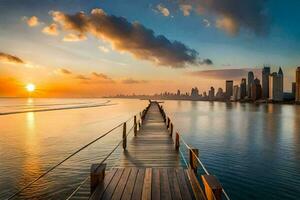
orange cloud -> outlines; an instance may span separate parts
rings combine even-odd
[[[122,83],[127,84],[137,84],[144,83],[148,83],[148,81],[144,80],[138,80],[130,78],[128,78],[123,80],[122,79]]]
[[[20,58],[16,56],[1,52],[0,53],[0,62],[2,62],[14,64],[25,64],[25,62]]]
[[[222,17],[224,18],[220,18],[216,20],[216,27],[224,30],[231,35],[236,35],[239,31],[239,26],[236,21],[228,17]]]
[[[87,39],[87,37],[85,35],[81,34],[75,34],[71,33],[69,34],[65,36],[64,35],[63,41],[68,42],[74,42],[83,41]]]
[[[26,23],[29,25],[27,26],[33,27],[38,26],[40,22],[39,21],[38,17],[34,16],[31,17],[26,20]]]
[[[55,36],[59,35],[59,32],[57,24],[53,23],[52,24],[43,28],[42,32],[48,35]]]

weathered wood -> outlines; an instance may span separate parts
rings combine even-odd
[[[199,150],[194,148],[190,149],[189,150],[189,165],[191,169],[195,172],[196,175],[197,173],[197,169],[198,163],[197,158],[199,154]]]
[[[131,199],[141,199],[142,195],[142,191],[144,182],[145,169],[139,169],[136,179],[135,183],[134,188]]]
[[[126,122],[124,122],[123,127],[123,149],[126,150],[127,144],[127,139],[126,126]]]
[[[125,168],[123,173],[113,193],[113,195],[111,199],[114,200],[120,200],[120,199],[122,195],[126,184],[130,173],[131,172],[131,168]]]
[[[106,189],[103,194],[101,199],[106,200],[111,199],[112,196],[114,191],[115,191],[115,189],[123,173],[124,169],[120,168],[122,169],[118,169],[116,173]]]
[[[138,169],[136,168],[132,168],[126,185],[124,189],[124,192],[121,199],[124,200],[130,200],[131,198],[131,196],[133,192],[133,190],[135,183],[138,171]]]
[[[160,200],[161,193],[160,190],[161,192],[160,185],[160,170],[157,168],[153,168],[152,173],[152,199],[156,200]]]
[[[171,123],[170,131],[170,135],[172,138],[173,132],[173,123]]]
[[[161,173],[161,196],[162,198],[160,199],[169,200],[173,197],[171,197],[171,193],[169,184],[169,180],[168,176],[167,169],[166,170],[165,168],[160,171]]]
[[[142,195],[142,199],[145,200],[151,200],[151,189],[152,173],[152,168],[146,168],[145,173],[143,188]]]
[[[189,177],[189,180],[191,184],[193,192],[194,195],[196,200],[206,200],[204,193],[196,176],[193,170],[191,169],[187,169],[186,171]]]
[[[171,121],[169,117],[167,119],[167,129],[169,129]]]
[[[157,103],[152,102],[145,117],[142,129],[139,130],[138,134],[127,142],[127,151],[123,151],[120,160],[117,167],[177,167],[184,166],[180,159],[180,154],[174,148],[174,142],[170,136],[165,124]]]
[[[187,200],[192,199],[192,195],[190,193],[188,184],[185,178],[185,173],[183,169],[181,168],[177,169],[176,170],[176,174],[178,179],[180,191],[181,191],[181,195],[183,200]]]
[[[207,198],[207,200],[221,200],[222,198],[222,187],[220,183],[216,177],[212,175],[202,175],[201,178],[205,189],[205,193]]]
[[[179,185],[176,174],[175,173],[175,168],[169,168],[168,170],[169,182],[170,188],[172,199],[176,199],[180,200],[182,199],[181,196]]]
[[[135,115],[134,117],[134,136],[136,136],[137,132],[137,119]]]
[[[90,174],[90,190],[91,194],[92,194],[97,186],[102,182],[103,182],[105,174],[106,165],[105,163],[100,165],[98,164],[93,164],[91,165]]]
[[[180,138],[178,137],[180,137],[178,132],[176,132],[175,141],[175,148],[178,152],[180,145]]]

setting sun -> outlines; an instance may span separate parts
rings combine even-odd
[[[34,84],[30,83],[26,85],[26,90],[29,92],[34,92],[36,88],[36,86]]]

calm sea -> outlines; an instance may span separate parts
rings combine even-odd
[[[167,113],[174,123],[176,129],[182,136],[187,143],[200,150],[200,157],[210,173],[216,175],[229,195],[233,199],[300,199],[300,106],[286,105],[263,105],[232,103],[176,101],[165,101],[163,105]],[[4,199],[79,148],[139,112],[147,105],[147,101],[121,99],[0,99],[0,199]],[[115,146],[121,140],[122,132],[120,127],[107,136],[81,152],[50,173],[24,192],[18,198],[28,199],[33,198],[41,199],[45,198],[58,199],[65,199],[89,174],[90,164],[100,162]],[[109,167],[113,167],[118,161],[121,149],[118,149],[107,162]],[[185,153],[183,144],[180,149]],[[203,172],[200,168],[199,173]]]

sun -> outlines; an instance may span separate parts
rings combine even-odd
[[[29,92],[34,92],[36,88],[36,86],[34,84],[30,83],[26,85],[26,90]]]

